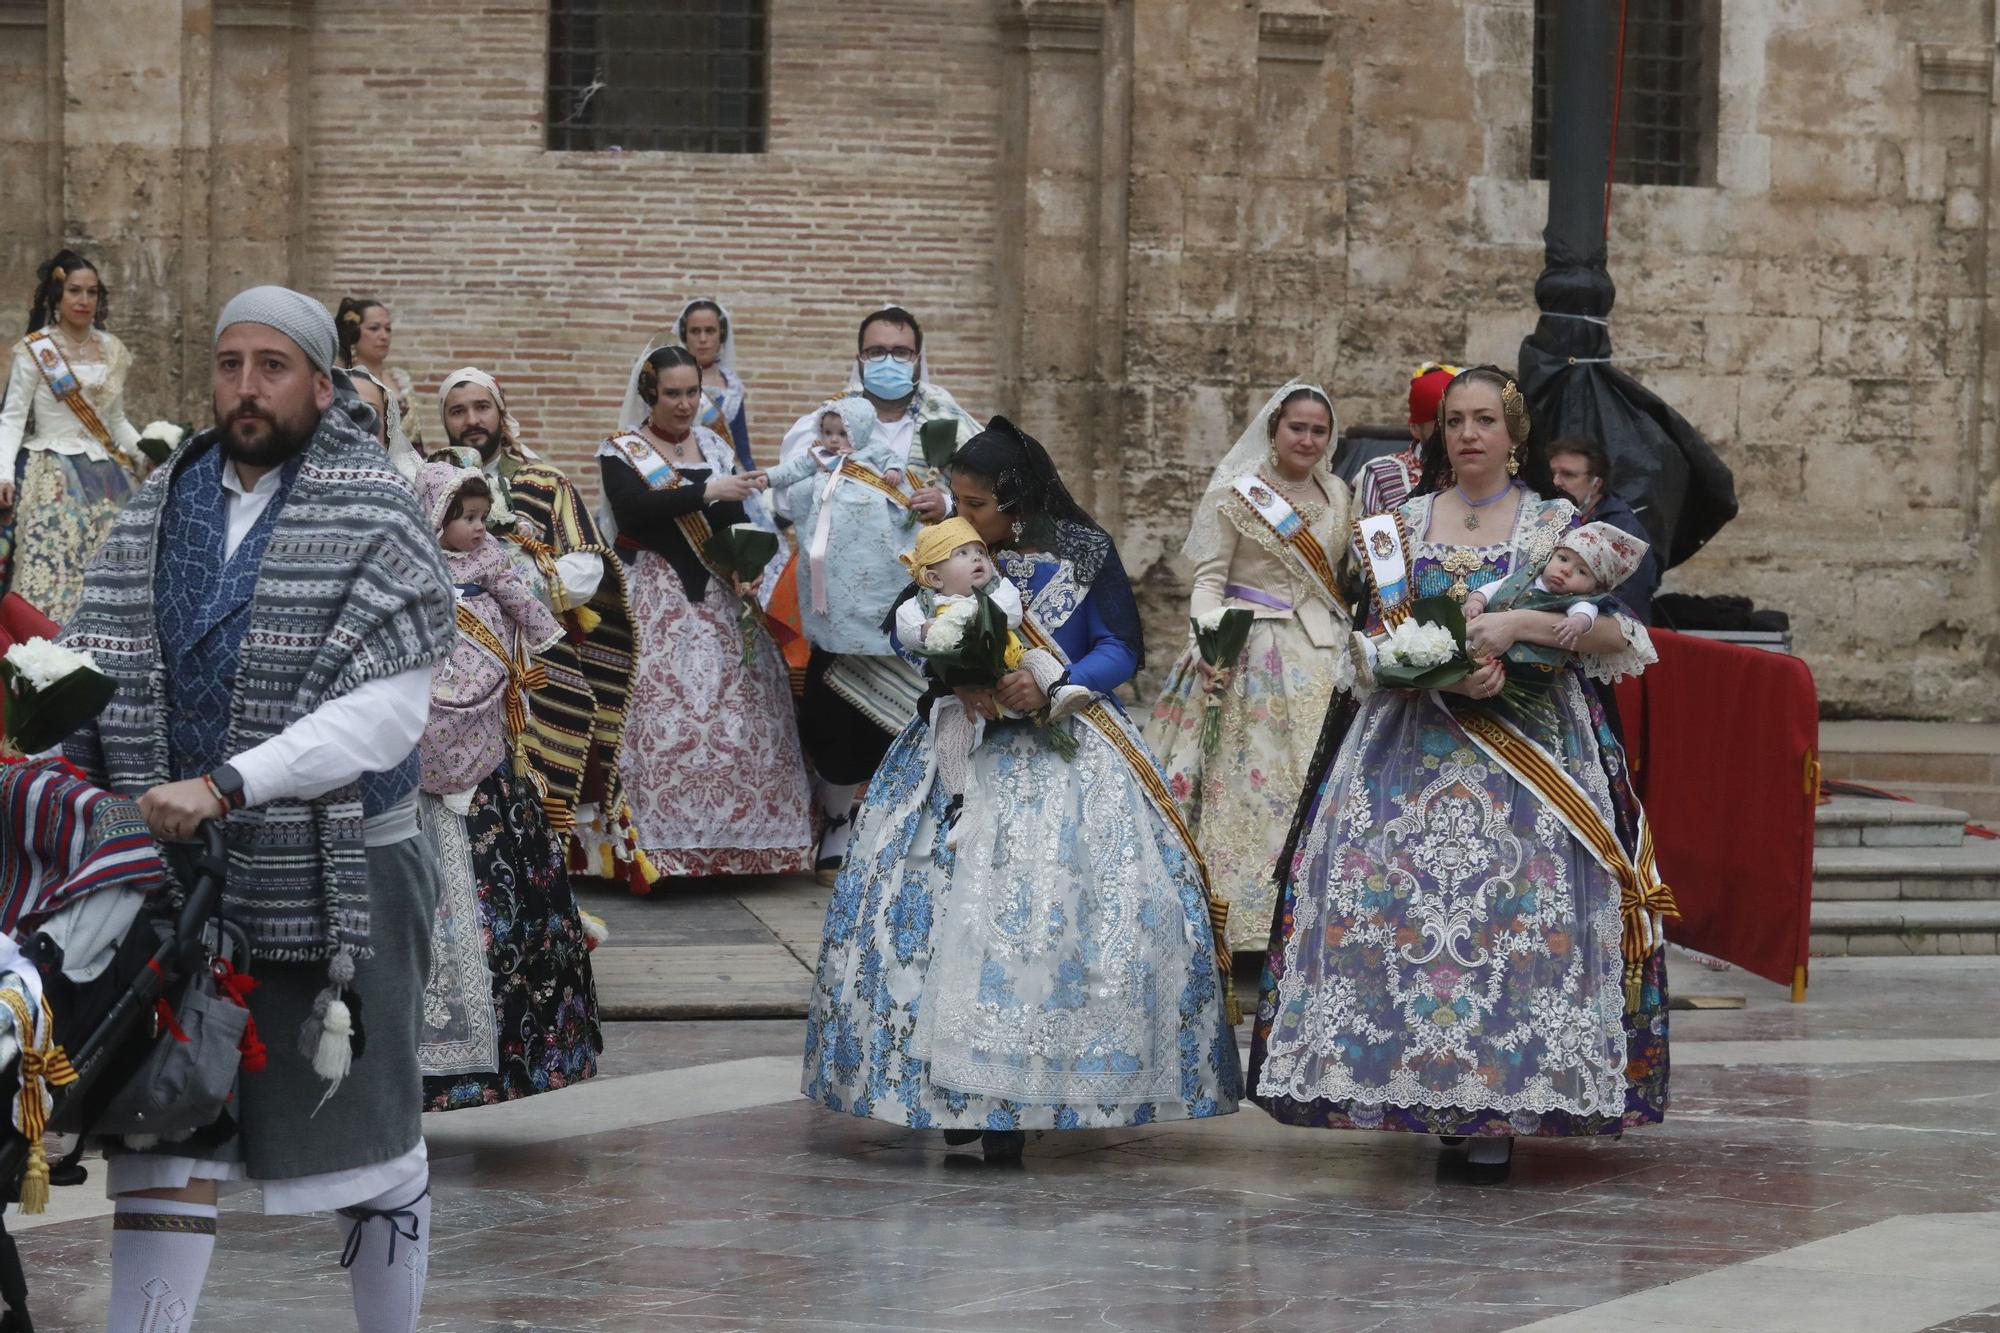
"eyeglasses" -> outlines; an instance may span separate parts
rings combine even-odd
[[[859,355],[861,360],[868,363],[879,364],[892,359],[900,364],[907,365],[914,364],[919,358],[919,353],[914,349],[905,347],[889,348],[873,346],[862,349]]]

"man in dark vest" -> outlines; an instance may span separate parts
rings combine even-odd
[[[189,841],[204,821],[223,820],[231,854],[222,912],[249,943],[250,1009],[266,1051],[245,1058],[230,1130],[213,1127],[179,1143],[128,1144],[108,1156],[108,1190],[115,1200],[109,1327],[183,1329],[190,1323],[214,1244],[218,1183],[258,1182],[266,1214],[338,1211],[351,1222],[347,1258],[330,1232],[327,1261],[348,1264],[356,1315],[364,1331],[414,1329],[427,1265],[430,1207],[416,1047],[438,886],[431,847],[416,823],[417,743],[428,711],[431,669],[453,645],[453,596],[437,542],[370,429],[372,416],[335,370],[336,327],[323,305],[295,291],[267,285],[238,294],[217,320],[213,364],[214,428],[191,439],[129,501],[88,573],[82,607],[64,630],[66,645],[91,651],[118,691],[102,718],[70,739],[69,756],[94,782],[135,798],[157,838]]]

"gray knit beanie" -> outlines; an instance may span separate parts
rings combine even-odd
[[[323,304],[304,294],[278,285],[264,285],[248,289],[238,294],[225,305],[216,323],[214,335],[218,342],[225,329],[239,323],[258,323],[274,328],[297,344],[318,371],[330,375],[334,366],[338,340],[334,319]]]

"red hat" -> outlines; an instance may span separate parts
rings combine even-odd
[[[1428,424],[1436,419],[1444,393],[1451,383],[1461,372],[1458,367],[1434,362],[1425,362],[1412,372],[1409,394],[1409,420],[1411,424]]]

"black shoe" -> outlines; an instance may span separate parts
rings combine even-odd
[[[982,1131],[975,1129],[947,1129],[943,1132],[945,1144],[949,1147],[963,1146],[979,1140],[982,1136]]]
[[[88,1169],[75,1159],[66,1159],[50,1164],[48,1170],[50,1186],[75,1186],[85,1184],[89,1178]]]
[[[1467,1141],[1466,1136],[1458,1135],[1439,1136],[1440,1145],[1446,1148],[1458,1148],[1464,1146]]]
[[[1025,1146],[1025,1133],[1021,1131],[987,1131],[982,1134],[982,1149],[984,1159],[989,1162],[1019,1162]]]
[[[1467,1182],[1474,1185],[1493,1185],[1505,1182],[1510,1177],[1514,1142],[1511,1137],[1506,1140],[1507,1153],[1499,1162],[1485,1162],[1468,1160],[1465,1166]]]

